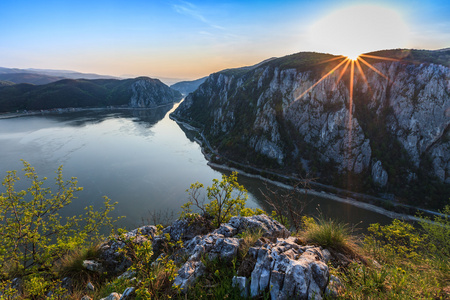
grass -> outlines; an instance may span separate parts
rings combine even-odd
[[[263,232],[260,228],[256,230],[247,230],[237,236],[242,239],[239,246],[238,253],[238,257],[243,260],[246,256],[248,252],[249,248],[253,246],[257,240],[263,236]]]
[[[83,260],[90,260],[97,259],[100,254],[100,245],[98,244],[87,248],[77,249],[62,258],[55,264],[54,268],[54,272],[59,275],[60,278],[69,277],[75,282],[80,284],[84,284],[91,280],[95,280],[99,275],[94,272],[87,270],[83,265]]]
[[[207,259],[202,260],[206,267],[206,272],[190,290],[186,295],[186,298],[180,296],[179,298],[190,299],[243,299],[240,290],[237,288],[232,286],[232,279],[236,274],[236,260],[232,262],[225,262],[219,259],[211,260]]]
[[[299,237],[309,244],[315,244],[327,249],[332,249],[345,254],[355,254],[358,252],[359,248],[357,244],[357,238],[353,235],[350,227],[346,224],[334,220],[321,218],[316,221],[312,218],[308,217],[303,217],[303,224],[304,230],[299,233]]]
[[[447,226],[442,227],[442,222],[420,228],[399,220],[394,220],[391,224],[383,226],[372,224],[369,228],[369,233],[365,238],[360,252],[364,254],[370,263],[366,265],[354,262],[345,268],[332,268],[332,272],[342,279],[344,286],[340,295],[340,299],[450,299],[450,262],[448,254],[449,249],[442,245],[446,244],[446,235],[437,235],[445,239],[440,241],[435,232],[450,230]],[[437,243],[442,247],[436,247]]]

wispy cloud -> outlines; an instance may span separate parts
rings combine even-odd
[[[203,15],[200,11],[198,7],[191,3],[186,1],[180,1],[179,4],[173,4],[172,6],[173,8],[177,13],[191,17],[204,23],[213,28],[222,30],[226,29],[224,27],[217,25],[211,22],[206,18]]]
[[[208,22],[199,11],[195,5],[189,2],[184,1],[180,1],[180,4],[173,4],[173,7],[177,13],[192,17],[196,19],[205,23],[209,23]]]

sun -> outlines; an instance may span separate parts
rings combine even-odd
[[[343,55],[345,56],[349,59],[353,61],[356,61],[360,55],[360,54],[351,53],[347,55]]]
[[[324,16],[314,23],[309,29],[308,34],[308,38],[310,45],[315,51],[329,53],[337,55],[343,55],[354,60],[361,54],[378,50],[397,48],[403,48],[408,46],[409,35],[409,29],[402,16],[396,11],[385,6],[364,4],[366,5],[355,5],[333,11],[329,14]]]

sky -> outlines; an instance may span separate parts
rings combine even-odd
[[[75,0],[27,0],[0,0],[0,67],[58,69],[125,77],[147,76],[159,78],[196,79],[224,69],[252,65],[271,57],[279,57],[303,51],[312,51],[351,56],[366,52],[392,48],[437,49],[450,47],[450,0],[440,0],[340,1],[318,0],[257,1],[231,0],[227,1],[173,0]]]

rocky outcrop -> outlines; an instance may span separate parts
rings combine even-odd
[[[106,271],[110,274],[119,274],[123,273],[130,267],[132,263],[130,259],[122,252],[119,250],[126,246],[127,241],[132,241],[135,243],[140,244],[146,241],[153,240],[157,231],[156,227],[152,225],[147,226],[143,226],[126,233],[117,239],[111,240],[106,242],[101,245],[101,251],[100,258],[102,262],[89,261],[89,264],[94,264],[97,266],[100,264],[99,268],[103,271]]]
[[[350,102],[349,71],[341,77],[340,70],[327,75],[326,64],[316,64],[334,57],[316,53],[299,53],[261,64],[253,68],[227,70],[210,75],[203,85],[185,99],[172,115],[176,118],[201,128],[205,137],[215,143],[211,146],[236,161],[260,163],[262,157],[276,162],[280,170],[297,168],[298,173],[308,172],[311,176],[319,176],[332,170],[333,174],[347,173],[372,175],[374,184],[380,187],[389,186],[392,181],[405,186],[417,177],[418,171],[424,176],[434,176],[444,183],[450,183],[450,67],[431,63],[413,64],[405,61],[375,60],[370,61],[379,73],[363,65],[364,77],[355,66],[353,97]],[[432,57],[434,51],[429,51],[428,56]]]
[[[249,267],[247,273],[233,279],[236,285],[242,287],[242,294],[254,296],[270,290],[271,299],[286,299],[290,297],[299,297],[307,299],[321,299],[328,282],[329,274],[325,259],[330,253],[318,247],[302,245],[301,241],[294,237],[290,237],[290,232],[282,225],[266,215],[259,215],[250,217],[232,217],[230,221],[213,230],[206,233],[204,224],[198,220],[191,222],[186,219],[177,220],[170,226],[164,229],[161,235],[155,235],[157,229],[152,226],[145,226],[124,234],[121,239],[126,239],[138,243],[151,239],[156,248],[159,241],[169,235],[171,240],[184,240],[184,247],[177,252],[177,256],[187,257],[187,259],[178,270],[172,286],[178,287],[183,292],[187,292],[200,276],[205,274],[206,268],[201,259],[206,258],[213,260],[218,258],[226,262],[230,262],[237,257],[243,239],[238,236],[244,232],[260,232],[262,238],[248,250],[246,263]],[[112,259],[107,265],[117,265],[111,269],[118,270],[123,264],[117,257],[124,258],[118,249],[124,246],[124,242],[119,239],[104,244],[102,257]],[[125,272],[120,278],[128,278],[136,275]],[[124,291],[122,297],[128,293]]]
[[[181,293],[186,293],[196,282],[198,278],[210,272],[205,265],[205,261],[218,259],[225,264],[235,263],[238,256],[241,261],[237,274],[232,280],[234,286],[238,287],[244,297],[254,297],[264,294],[270,294],[271,299],[322,299],[326,292],[332,295],[336,290],[335,286],[327,288],[330,276],[327,264],[331,256],[329,251],[316,246],[304,245],[300,239],[290,236],[290,232],[277,221],[265,215],[258,215],[249,217],[233,217],[226,223],[208,233],[191,236],[182,233],[202,232],[198,227],[204,227],[200,221],[188,223],[188,220],[176,220],[165,233],[158,231],[155,226],[144,226],[118,236],[114,239],[103,244],[98,260],[87,261],[83,263],[86,269],[92,272],[105,272],[109,275],[113,275],[132,286],[111,293],[101,300],[121,300],[134,299],[136,295],[136,289],[140,282],[136,278],[141,270],[130,269],[123,272],[124,260],[131,264],[126,255],[128,250],[125,246],[133,248],[138,244],[151,240],[154,247],[161,239],[171,240],[176,237],[184,241],[184,246],[178,249],[166,258],[177,260],[182,256],[183,261],[178,263],[178,269],[172,283]],[[68,298],[73,291],[72,280],[68,276],[61,281],[60,287],[66,289]],[[243,235],[256,233],[261,237],[252,245],[244,243]],[[22,292],[22,282],[20,278],[15,278],[11,284],[11,287],[19,296]],[[89,281],[84,292],[90,294],[98,289]],[[158,264],[163,254],[154,259],[153,265]],[[91,299],[87,294],[82,299]],[[52,296],[52,290],[47,296]]]
[[[247,230],[260,230],[263,236],[269,237],[275,242],[264,242],[260,240],[248,250],[249,259],[254,260],[251,275],[247,278],[243,276],[236,277],[232,280],[236,286],[240,287],[244,296],[256,296],[270,290],[271,299],[287,299],[292,296],[302,299],[321,299],[327,285],[329,276],[328,268],[321,249],[313,246],[300,246],[301,242],[296,237],[289,237],[289,232],[285,227],[265,215],[260,215],[251,217],[235,217],[221,227],[206,235],[196,237],[186,242],[183,250],[189,258],[179,271],[174,283],[183,291],[187,291],[199,276],[203,275],[205,268],[200,259],[205,256],[211,259],[219,258],[229,262],[237,256],[241,240],[237,235]]]
[[[181,100],[181,94],[177,91],[170,88],[157,79],[153,79],[144,77],[140,77],[133,81],[130,87],[132,93],[130,99],[129,106],[137,108],[151,108]]]
[[[290,237],[285,239],[277,239],[275,242],[263,243],[260,239],[255,246],[249,249],[250,259],[254,259],[256,262],[249,278],[243,276],[237,277],[233,280],[237,286],[241,288],[242,295],[249,295],[253,297],[258,295],[265,291],[270,290],[271,299],[321,299],[329,280],[329,273],[324,256],[320,248],[312,246],[301,246],[296,237]]]

